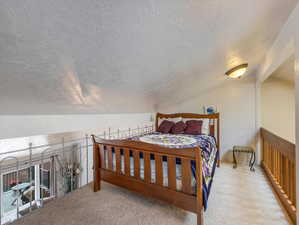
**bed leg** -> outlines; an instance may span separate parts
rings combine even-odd
[[[197,225],[204,225],[204,221],[203,210],[199,210],[201,211],[197,213]]]
[[[220,159],[218,159],[217,162],[217,166],[219,169],[220,165]]]
[[[94,192],[100,191],[101,189],[101,180],[99,176],[97,176],[97,179],[94,179],[93,188]],[[93,172],[96,174],[97,174],[95,171]]]

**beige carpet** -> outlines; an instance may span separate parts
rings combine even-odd
[[[109,184],[104,183],[101,192],[93,193],[90,187],[86,187],[62,198],[53,201],[47,204],[45,208],[36,210],[30,215],[24,217],[13,224],[32,225],[120,225],[190,225],[196,225],[196,215],[156,201],[145,198]],[[235,170],[228,164],[224,164],[216,172],[213,188],[209,202],[209,207],[205,215],[205,225],[288,225],[288,219],[285,215],[272,192],[269,185],[260,169],[253,173],[249,171],[248,167],[240,167]]]

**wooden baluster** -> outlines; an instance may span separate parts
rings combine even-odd
[[[130,176],[130,153],[129,149],[125,148],[123,149],[124,151],[124,160],[125,174],[126,176]]]
[[[264,164],[267,165],[268,165],[267,154],[267,143],[264,139],[263,141],[264,145],[263,151],[264,155]]]
[[[278,155],[277,146],[275,146],[275,150],[274,155],[275,165],[274,163],[275,167],[275,170],[274,171],[276,180],[278,180]]]
[[[283,178],[282,174],[283,166],[283,160],[280,152],[278,152],[278,173],[279,181],[281,184],[282,186],[283,182]]]
[[[268,152],[269,158],[269,168],[271,173],[273,174],[273,162],[272,164],[273,160],[272,158],[273,158],[271,153],[273,153],[272,145],[269,143],[269,148]]]
[[[277,156],[276,152],[277,154],[276,147],[277,146],[272,146],[274,147],[273,151],[274,149],[273,160],[274,160],[273,163],[274,161],[273,167],[274,165],[273,170],[274,177],[276,178],[277,181],[276,167],[276,154]]]
[[[266,162],[267,167],[269,164],[269,158],[268,158],[269,156],[268,151],[268,147],[269,147],[267,142],[265,139],[264,143],[265,141],[265,155],[266,161],[265,159]]]
[[[291,200],[290,184],[290,174],[289,161],[286,156],[285,159],[285,176],[286,188],[286,192],[290,199]]]
[[[278,153],[277,146],[275,146],[275,165],[276,169],[275,174],[276,180],[278,180],[278,176],[279,172],[278,174],[279,166],[278,157]]]
[[[191,177],[191,161],[188,159],[181,159],[181,166],[182,186],[182,190],[183,192],[188,194],[192,194]]]
[[[146,152],[143,152],[144,164],[144,181],[147,183],[151,183],[151,166],[150,157],[150,153]]]
[[[294,201],[294,196],[293,198],[294,194],[293,189],[292,174],[292,164],[289,160],[288,162],[289,172],[289,193],[291,194],[289,194],[292,204]]]
[[[295,206],[296,206],[296,184],[295,180],[296,182],[296,176],[295,178],[296,174],[295,169],[295,165],[292,163],[291,167],[292,177],[291,176],[292,186],[291,184],[292,188],[293,201],[292,201]]]
[[[268,148],[267,149],[267,166],[270,171],[271,171],[271,165],[270,150],[270,146],[268,142],[267,144]]]
[[[265,164],[268,168],[269,167],[268,156],[268,144],[266,140],[264,140],[265,148],[264,147],[265,157]]]
[[[277,179],[279,184],[281,184],[280,169],[280,155],[278,151],[277,146],[276,147],[276,173]]]
[[[288,169],[288,179],[289,193],[290,198],[293,203],[292,196],[292,174],[291,169],[292,171],[291,165],[291,161],[290,163],[289,159],[287,159]]]
[[[278,165],[277,164],[278,168],[278,172],[277,170],[278,174],[278,179],[279,183],[283,184],[282,183],[281,170],[282,169],[281,164],[282,163],[281,156],[279,151],[277,151],[277,157],[278,163],[277,161]]]
[[[161,155],[155,154],[155,172],[156,180],[156,184],[163,186],[163,160]]]
[[[134,161],[134,176],[136,179],[140,179],[140,152],[136,150],[133,151]]]
[[[272,173],[274,176],[275,178],[275,151],[274,146],[271,146],[271,152],[272,150],[271,159],[272,169]]]
[[[107,146],[101,145],[100,146],[100,156],[101,164],[101,168],[106,168],[106,165],[105,152],[107,150],[103,150],[108,147]]]
[[[120,148],[115,148],[115,152],[116,164],[116,171],[120,176],[121,172],[121,155]]]
[[[268,150],[269,158],[269,164],[271,173],[273,174],[273,149],[271,144],[269,142],[269,152]]]
[[[284,172],[284,157],[279,151],[280,159],[280,171],[279,173],[281,184],[282,189],[285,193],[286,195],[285,182],[285,176],[283,176]]]
[[[168,167],[168,187],[174,190],[176,190],[176,162],[174,157],[167,157]]]
[[[277,149],[277,145],[276,147],[276,153],[275,151],[276,159],[276,179],[280,184],[279,175],[279,154]]]
[[[290,187],[290,194],[289,198],[290,196],[290,201],[294,204],[295,195],[293,194],[295,194],[294,191],[294,187],[293,182],[294,184],[293,179],[293,170],[292,166],[293,167],[291,162],[289,160],[289,170],[290,168],[289,175],[290,179],[289,181],[290,185],[289,183]]]
[[[113,153],[113,151],[112,153],[113,148],[109,146],[108,148],[107,146],[108,156],[108,168],[109,170],[113,170],[113,156],[112,158]]]
[[[287,177],[286,162],[286,158],[285,156],[281,154],[281,160],[282,158],[281,164],[282,164],[281,168],[282,168],[280,175],[281,176],[283,189],[287,196],[288,194],[287,186],[286,177],[287,179],[286,175]]]

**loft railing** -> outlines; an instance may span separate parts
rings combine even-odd
[[[29,142],[27,147],[19,149],[11,148],[8,152],[6,147],[0,139],[0,172],[0,225],[10,223],[37,208],[44,207],[44,203],[54,198],[58,198],[93,181],[93,172],[92,168],[93,162],[93,147],[90,135],[78,132],[63,134],[57,134],[58,138],[51,136],[54,140],[50,143],[39,145],[34,145]],[[152,125],[122,130],[109,128],[96,136],[106,139],[124,139],[143,134],[152,133],[154,129]]]
[[[277,194],[283,205],[290,217],[294,224],[296,224],[296,186],[295,153],[295,145],[263,128],[261,128],[262,146],[262,166],[273,188]]]

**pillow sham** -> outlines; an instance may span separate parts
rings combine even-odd
[[[181,117],[176,117],[174,118],[167,118],[168,121],[172,121],[172,122],[176,123],[183,120],[183,118]],[[158,126],[160,126],[165,119],[161,118],[159,118],[158,121]]]
[[[169,133],[174,125],[175,125],[175,123],[171,121],[165,120],[159,125],[159,126],[157,131],[163,133]]]
[[[209,135],[210,133],[210,120],[208,119],[203,118],[205,119],[183,119],[183,120],[185,123],[190,120],[202,121],[202,127],[201,134]]]
[[[203,121],[201,120],[190,120],[186,121],[186,123],[187,127],[184,132],[185,134],[198,135],[202,134],[202,129]]]
[[[176,124],[172,127],[171,132],[173,134],[183,134],[185,129],[186,129],[187,125],[182,121],[178,121],[180,122],[174,123]]]

